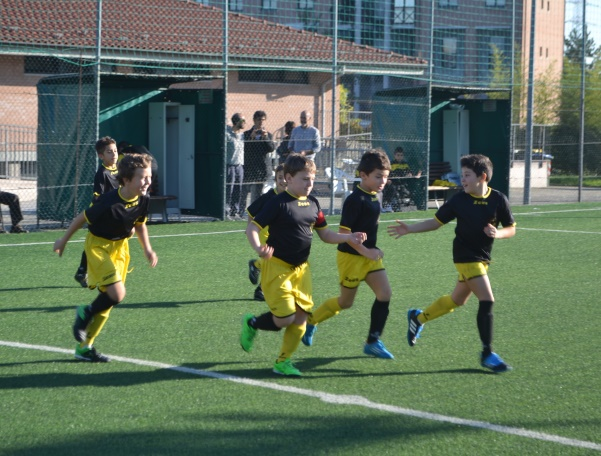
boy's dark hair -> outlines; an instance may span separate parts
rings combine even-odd
[[[242,119],[242,115],[239,113],[234,113],[231,118],[232,123],[234,126],[239,123]]]
[[[403,153],[404,155],[404,150],[402,146],[399,146],[395,148],[394,153],[394,154],[399,153]]]
[[[282,163],[277,166],[275,170],[275,174],[277,174],[279,172],[283,172],[284,170],[284,164]]]
[[[95,149],[98,155],[99,154],[104,153],[105,148],[112,144],[116,144],[116,140],[108,136],[106,136],[97,140],[95,144]]]
[[[130,180],[132,179],[137,168],[151,168],[152,162],[152,158],[149,154],[129,153],[124,156],[122,160],[118,164],[118,175],[117,177],[121,185],[125,185],[125,179]]]
[[[372,149],[364,153],[357,168],[358,172],[363,172],[369,174],[375,170],[386,170],[391,171],[391,166],[390,161],[386,153],[380,148],[375,148],[377,149]]]
[[[314,173],[316,172],[316,167],[314,162],[306,157],[301,155],[297,153],[290,153],[284,164],[284,175],[289,174],[294,177],[298,172],[304,171],[308,171]]]
[[[120,141],[117,145],[117,148],[119,152],[119,153],[123,153],[123,151],[126,147],[130,146],[130,143],[128,141],[122,140],[124,141]]]
[[[484,173],[486,173],[486,182],[490,182],[493,172],[493,166],[491,160],[487,156],[479,154],[472,154],[461,157],[460,162],[460,166],[470,169],[475,172],[476,176],[480,177]]]
[[[266,112],[261,110],[257,110],[253,115],[253,120],[255,120],[258,118],[263,117],[267,118]]]
[[[296,127],[296,123],[293,121],[287,121],[284,126],[284,132],[290,132]]]

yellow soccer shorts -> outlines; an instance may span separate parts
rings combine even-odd
[[[89,288],[94,288],[98,287],[100,291],[105,291],[107,286],[120,281],[125,283],[130,259],[128,238],[116,241],[108,240],[94,235],[88,231],[85,242],[85,251],[87,256],[88,272],[88,280]]]
[[[488,263],[482,262],[473,262],[469,263],[455,263],[455,266],[459,274],[458,281],[460,282],[464,282],[471,279],[487,275],[489,266]]]
[[[309,263],[306,262],[298,266],[293,266],[277,258],[273,257],[262,261],[261,274],[261,286],[267,303],[272,314],[281,318],[288,317],[296,312],[296,306],[298,306],[308,313],[311,313],[313,307],[312,292],[312,281]]]
[[[337,251],[337,263],[339,275],[339,281],[340,285],[346,288],[357,288],[361,281],[365,280],[368,273],[385,269],[383,265],[383,260],[381,259],[375,261],[367,258],[362,255],[356,255],[343,252]]]

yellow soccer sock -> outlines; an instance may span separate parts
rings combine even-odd
[[[338,297],[334,297],[327,300],[318,307],[308,319],[308,323],[312,325],[316,325],[338,314],[342,309],[338,302]]]
[[[282,345],[281,352],[276,362],[281,362],[291,357],[294,352],[296,351],[305,332],[306,328],[306,324],[301,325],[291,324],[286,328],[283,338],[283,342]]]
[[[449,295],[446,295],[439,298],[426,308],[422,313],[417,316],[417,320],[422,324],[435,319],[449,313],[453,312],[457,306]]]
[[[112,307],[94,315],[93,319],[87,328],[87,339],[79,346],[82,348],[85,346],[92,346],[96,337],[98,336],[109,317],[110,312]]]

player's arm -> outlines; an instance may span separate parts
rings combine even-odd
[[[396,220],[396,225],[389,226],[387,230],[389,235],[398,238],[405,235],[410,234],[426,232],[435,230],[439,228],[444,225],[437,219],[433,218],[418,223],[409,225],[399,220]]]
[[[499,229],[492,225],[493,224],[488,224],[484,229],[485,234],[490,237],[496,239],[505,239],[513,237],[516,233],[516,228],[515,224]]]
[[[327,228],[321,228],[316,230],[318,235],[323,242],[331,244],[339,244],[347,242],[353,246],[362,244],[366,239],[366,233],[360,232],[350,233],[352,232],[344,233],[335,232]]]
[[[85,214],[82,212],[74,218],[64,235],[59,239],[55,241],[53,248],[54,252],[58,253],[59,257],[62,255],[67,243],[74,233],[80,229],[86,222]]]
[[[249,242],[251,246],[257,253],[259,257],[267,259],[271,257],[273,253],[273,247],[266,245],[262,246],[260,242],[259,232],[262,228],[252,220],[247,226],[246,231],[246,235]]]
[[[134,227],[138,240],[151,267],[155,267],[158,262],[158,258],[156,254],[153,250],[150,243],[147,227],[145,223],[138,223]]]
[[[384,257],[384,253],[378,248],[368,248],[361,244],[353,244],[349,242],[348,244],[361,255],[373,261],[376,261]],[[338,232],[342,234],[348,234],[352,232],[346,228],[340,227]]]

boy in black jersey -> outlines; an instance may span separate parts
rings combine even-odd
[[[102,195],[87,209],[75,218],[62,238],[58,239],[54,245],[54,251],[61,256],[71,236],[87,222],[89,227],[85,242],[85,250],[88,258],[89,288],[98,288],[100,294],[90,305],[77,307],[73,333],[78,343],[75,352],[75,359],[96,362],[106,362],[110,359],[94,350],[93,343],[107,319],[112,308],[124,299],[126,291],[125,282],[130,258],[128,240],[132,235],[134,230],[149,262],[152,267],[156,266],[158,259],[151,246],[146,225],[149,203],[148,189],[151,183],[151,158],[147,155],[131,154],[125,156],[119,163],[118,179],[122,186]]]
[[[458,281],[452,294],[440,297],[424,310],[410,309],[408,313],[408,329],[407,336],[409,345],[413,347],[426,322],[454,311],[456,307],[464,305],[472,293],[479,299],[479,306],[477,317],[477,325],[483,348],[481,355],[481,365],[495,372],[502,372],[512,369],[492,350],[493,322],[492,310],[494,298],[487,272],[494,239],[503,239],[512,237],[516,234],[515,221],[506,196],[500,192],[489,187],[488,183],[492,176],[493,167],[489,157],[475,154],[461,157],[461,180],[464,191],[453,196],[437,211],[434,218],[412,225],[397,220],[397,225],[388,227],[389,234],[397,238],[406,234],[432,231],[453,220],[457,220],[453,245],[453,260],[459,275]]]
[[[371,322],[364,350],[365,354],[384,359],[395,358],[386,348],[380,339],[389,314],[389,305],[392,293],[388,278],[382,262],[383,253],[376,245],[381,205],[377,194],[385,188],[391,166],[390,162],[385,152],[378,148],[364,153],[358,166],[361,182],[349,197],[345,199],[342,211],[339,233],[349,233],[353,231],[367,232],[367,239],[363,244],[355,245],[346,243],[338,245],[337,259],[340,288],[340,295],[327,300],[309,316],[307,328],[301,342],[310,347],[318,324],[338,314],[342,310],[349,309],[353,305],[360,283],[364,280],[376,295],[371,311]]]
[[[313,161],[299,154],[291,153],[284,164],[284,172],[288,190],[270,199],[247,227],[246,234],[251,245],[262,260],[261,285],[270,311],[258,316],[248,314],[243,317],[240,344],[245,351],[251,351],[257,330],[278,331],[282,328],[286,328],[280,353],[274,364],[273,371],[278,374],[289,376],[301,376],[300,371],[291,363],[290,358],[297,348],[305,331],[307,318],[313,307],[311,274],[308,261],[314,227],[322,241],[333,244],[349,242],[355,245],[361,244],[366,238],[366,233],[337,233],[326,228],[327,224],[317,199],[309,195],[312,189],[315,176],[315,165]],[[261,244],[259,235],[260,229],[269,226],[269,234],[266,245]]]
[[[101,162],[94,178],[93,189],[93,201],[96,201],[100,195],[119,187],[117,176],[118,171],[117,166],[118,153],[115,139],[105,136],[96,142],[95,147],[98,157]],[[74,277],[74,278],[83,288],[88,287],[87,276],[87,257],[84,249],[81,258],[80,265]]]
[[[247,208],[248,218],[248,223],[251,223],[254,217],[263,207],[267,201],[286,190],[286,183],[284,175],[284,167],[282,163],[276,168],[275,177],[276,186],[260,196]],[[257,285],[254,293],[254,299],[258,301],[265,301],[264,295],[260,285],[257,286],[259,280],[261,265],[261,258],[257,259],[251,259],[248,264],[249,268],[249,279],[253,285]],[[265,245],[268,235],[268,227],[264,227],[260,233],[260,240],[262,245]]]

